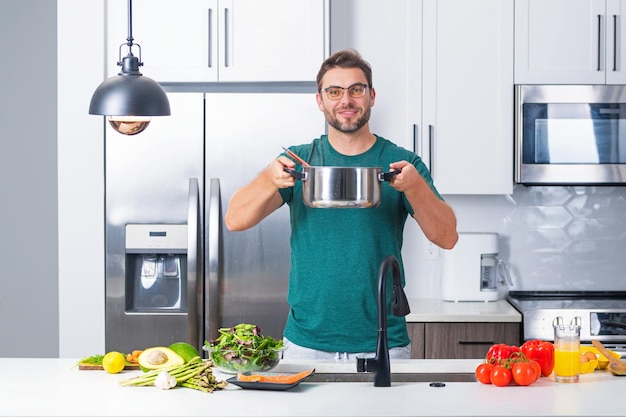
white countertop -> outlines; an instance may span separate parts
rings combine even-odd
[[[304,382],[289,391],[265,391],[245,390],[233,385],[209,394],[185,388],[176,388],[164,391],[151,387],[122,387],[117,383],[141,371],[127,371],[113,375],[100,371],[80,371],[74,367],[76,360],[64,359],[22,359],[0,358],[0,416],[283,416],[508,416],[624,416],[626,411],[621,395],[626,391],[626,378],[614,377],[605,370],[582,375],[578,384],[559,384],[549,376],[527,387],[515,386],[497,387],[476,382],[448,382],[445,387],[435,388],[426,383],[392,383],[391,387],[374,387],[372,383],[322,383]],[[408,360],[392,362],[392,372],[472,372],[480,360]],[[354,363],[295,362],[285,361],[275,370],[286,371],[315,367],[317,373],[348,371],[356,368]]]
[[[521,314],[505,300],[501,300],[488,302],[451,302],[434,299],[410,299],[409,302],[411,313],[405,317],[408,322],[521,322],[522,318]]]

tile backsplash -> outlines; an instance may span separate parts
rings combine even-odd
[[[626,187],[563,187],[559,186],[543,187],[532,187],[516,186],[513,195],[507,197],[511,205],[510,211],[503,217],[498,232],[500,236],[500,256],[508,262],[514,277],[515,290],[626,290]]]
[[[444,196],[456,213],[459,233],[486,232],[499,234],[499,256],[508,263],[514,286],[510,290],[579,290],[613,290],[626,291],[626,187],[582,187],[546,186],[528,187],[517,185],[512,195],[448,195]],[[409,277],[405,290],[410,298],[441,298],[442,259],[433,260],[423,258],[424,239],[405,239],[405,268]],[[411,235],[420,233],[414,222],[408,220],[406,234]]]

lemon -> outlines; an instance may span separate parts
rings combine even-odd
[[[126,362],[126,358],[122,353],[113,351],[106,353],[102,360],[102,365],[105,371],[111,374],[115,374],[118,373],[124,369]]]

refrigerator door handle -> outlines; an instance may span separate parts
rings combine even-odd
[[[202,311],[197,307],[203,305],[197,301],[202,297],[201,286],[202,282],[201,278],[202,274],[200,227],[200,202],[198,178],[189,178],[189,185],[188,210],[188,220],[187,271],[187,338],[189,343],[199,348],[203,345],[202,335],[199,331],[199,322],[202,318]]]
[[[208,339],[214,339],[218,337],[218,330],[221,325],[220,286],[222,271],[222,238],[221,234],[222,226],[222,214],[221,201],[220,180],[217,178],[211,178],[207,207],[207,229],[206,233],[207,239],[206,243],[207,251],[207,273],[205,277],[205,284],[204,288],[205,294],[205,333]]]

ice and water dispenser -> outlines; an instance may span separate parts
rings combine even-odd
[[[187,313],[187,247],[188,237],[186,224],[127,224],[125,232],[125,247],[126,269],[125,286],[125,310],[127,314],[182,313]]]

